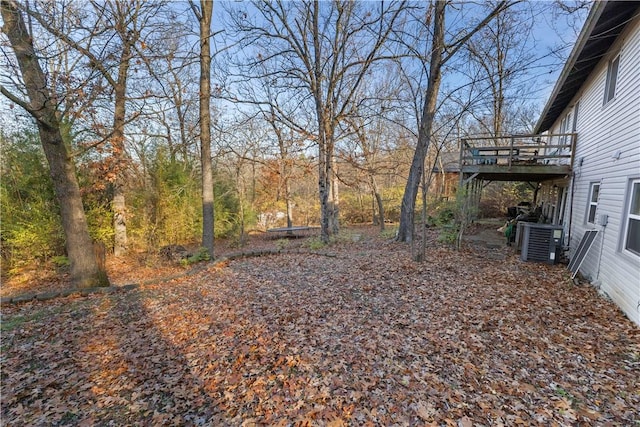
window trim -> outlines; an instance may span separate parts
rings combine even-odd
[[[616,98],[616,92],[617,82],[619,74],[620,68],[620,62],[621,54],[617,53],[608,63],[607,67],[607,71],[605,81],[604,94],[603,107],[609,103]]]
[[[640,214],[636,214],[631,212],[633,205],[634,188],[636,185],[640,186],[640,178],[634,178],[629,180],[629,183],[625,197],[626,202],[626,206],[624,218],[624,231],[622,235],[622,251],[635,257],[640,257],[640,253],[627,248],[627,244],[629,236],[630,226],[630,222],[632,219],[635,220],[640,221]]]
[[[560,129],[560,133],[563,134],[560,138],[560,144],[562,145],[566,144],[567,135],[565,135],[568,131],[570,118],[572,114],[571,109],[564,117],[561,122]]]
[[[585,219],[585,223],[588,224],[596,225],[597,221],[597,215],[598,203],[600,194],[600,190],[601,182],[590,182],[587,203]],[[598,192],[595,202],[591,199],[593,199],[594,191],[597,186]],[[593,219],[591,222],[590,217],[591,209],[593,206]]]
[[[580,104],[580,103],[579,99],[575,104],[573,108],[573,115],[574,113],[572,127],[572,133],[576,133],[577,131],[578,116]]]

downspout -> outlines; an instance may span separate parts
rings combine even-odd
[[[572,138],[571,155],[570,163],[571,173],[571,194],[569,210],[568,245],[570,248],[571,244],[571,237],[572,225],[574,200],[575,180],[576,175],[575,172],[575,161],[576,149],[577,141],[576,124],[577,118],[574,122],[574,126]],[[578,117],[577,116],[577,110],[574,109],[574,118]],[[578,167],[582,167],[582,161],[578,161]]]
[[[576,173],[572,172],[571,179],[571,193],[569,209],[569,213],[568,234],[568,245],[570,248],[571,244],[572,221],[573,217],[574,195],[575,185],[575,174]]]
[[[595,280],[598,281],[601,268],[602,259],[602,255],[604,247],[605,232],[606,226],[607,225],[601,225],[601,232],[602,230],[601,237],[601,245],[600,252],[598,258],[598,267]],[[600,288],[601,284],[598,284],[598,288]]]

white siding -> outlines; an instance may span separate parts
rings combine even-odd
[[[573,205],[571,211],[571,257],[586,230],[596,228],[601,230],[583,264],[580,272],[614,300],[631,320],[640,324],[640,258],[621,249],[627,208],[626,201],[630,178],[640,178],[640,75],[638,69],[640,62],[640,19],[636,18],[619,38],[585,83],[570,105],[580,101],[577,126],[578,138],[574,160]],[[608,62],[619,52],[621,56],[615,98],[603,107],[604,91]],[[605,227],[586,223],[586,215],[591,182],[600,182],[600,192],[596,216],[608,215],[608,223]],[[557,121],[552,128],[553,133],[559,128],[561,119],[567,114],[568,109]],[[613,156],[619,151],[619,159]]]

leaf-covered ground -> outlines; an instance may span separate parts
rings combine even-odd
[[[143,286],[132,291],[2,306],[2,425],[445,425],[458,426],[523,425],[640,425],[640,331],[590,285],[574,286],[564,267],[523,262],[503,249],[467,249],[461,252],[434,246],[423,264],[411,262],[407,246],[369,235],[317,251],[238,259],[170,282]]]

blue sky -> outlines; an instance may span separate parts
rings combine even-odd
[[[552,2],[533,3],[538,7],[546,7],[547,12],[533,15],[533,38],[528,41],[530,49],[540,55],[560,44],[564,44],[566,48],[558,53],[565,59],[570,52],[579,30],[586,17],[586,10],[582,10],[570,17],[566,16],[555,19],[551,12]],[[536,69],[527,78],[526,84],[532,88],[530,99],[541,107],[546,101],[564,64],[556,58],[543,58],[538,61]],[[0,96],[0,124],[5,130],[15,127],[16,115],[24,115],[19,107],[9,108],[10,104],[4,96]],[[221,17],[224,12],[224,2],[217,2],[214,7],[214,31],[224,30],[221,26],[223,21]],[[187,14],[192,14],[187,3],[182,1],[174,4],[175,9]],[[226,2],[227,4],[241,7],[245,5],[250,8],[248,3]],[[455,84],[455,75],[444,76],[449,79],[449,83]],[[465,21],[459,23],[464,25]]]

